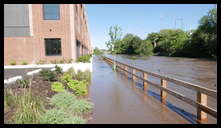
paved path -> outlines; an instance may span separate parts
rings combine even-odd
[[[88,122],[91,123],[133,123],[137,124],[138,123],[145,124],[152,123],[156,124],[167,123],[165,124],[171,123],[178,124],[180,123],[185,124],[189,122],[173,111],[164,105],[163,105],[157,100],[151,96],[143,95],[139,90],[139,89],[132,85],[129,81],[124,78],[118,73],[114,73],[111,68],[106,62],[98,60],[99,59],[94,58],[93,63],[92,85],[90,86],[89,95],[90,98],[95,105],[92,117],[93,119]]]

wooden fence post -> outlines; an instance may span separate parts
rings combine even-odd
[[[164,103],[165,105],[166,101],[166,96],[167,96],[165,91],[161,90],[160,93],[161,91],[161,103]],[[161,79],[161,86],[165,88],[167,88],[167,81],[163,79]]]
[[[197,102],[201,103],[202,105],[207,106],[207,95],[200,92],[197,92]],[[197,108],[197,119],[201,121],[202,120],[206,120],[207,118],[207,114],[204,112],[199,108]]]
[[[126,79],[128,77],[128,73],[126,72],[128,69],[126,65],[125,64],[124,70],[125,68],[125,73]]]
[[[148,85],[149,84],[145,81],[143,81],[143,89],[145,92],[146,93]],[[143,72],[143,79],[146,80],[147,80],[147,75],[148,77],[147,73]]]
[[[132,70],[132,74],[137,74],[136,73],[136,69],[133,68]],[[137,78],[133,75],[132,76],[133,81],[137,80],[135,79]]]

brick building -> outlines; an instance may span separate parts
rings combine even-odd
[[[30,63],[36,63],[42,60],[49,62],[53,60],[71,59],[76,60],[77,57],[87,54],[91,54],[91,46],[85,9],[85,6],[81,4],[4,4],[4,64],[8,64],[14,60],[17,64],[21,64],[24,61]]]

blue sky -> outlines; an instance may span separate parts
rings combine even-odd
[[[122,28],[123,36],[127,33],[131,33],[137,35],[143,39],[147,37],[148,33],[154,32],[158,32],[162,29],[171,28],[175,28],[175,20],[176,18],[176,28],[181,28],[185,30],[196,29],[199,23],[200,18],[205,15],[206,15],[209,10],[214,7],[214,4],[141,4],[86,4],[86,8],[89,28],[90,36],[93,49],[95,47],[106,49],[106,43],[109,39],[108,33],[109,27],[114,25],[118,25]],[[177,19],[183,19],[183,26],[181,20]]]

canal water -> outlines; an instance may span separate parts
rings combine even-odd
[[[190,105],[184,102],[179,100],[168,94],[167,103],[166,105],[160,103],[159,98],[160,91],[156,88],[148,85],[148,91],[146,96],[142,91],[141,81],[137,81],[135,84],[130,78],[126,78],[125,75],[119,72],[113,72],[112,67],[102,60],[100,60],[94,56],[93,61],[92,85],[91,83],[89,97],[95,105],[92,117],[93,119],[88,122],[91,123],[197,123],[194,121],[196,118],[196,109]],[[214,86],[217,82],[217,67],[217,63],[214,61],[209,61],[205,60],[184,58],[168,57],[160,57],[154,56],[146,58],[138,58],[127,56],[122,55],[118,55],[114,57],[110,55],[106,55],[109,57],[117,60],[124,63],[138,67],[144,70],[154,72],[165,75],[173,77],[203,86],[216,90],[216,86]],[[194,99],[196,94],[191,90],[186,89],[173,84],[169,82],[168,87],[169,88],[187,95],[187,97]],[[217,110],[217,100],[213,98],[208,97],[209,106]],[[208,120],[202,123],[217,123],[216,119],[209,115],[208,116]],[[150,77],[147,79],[158,83],[161,81],[156,78],[152,78]]]

